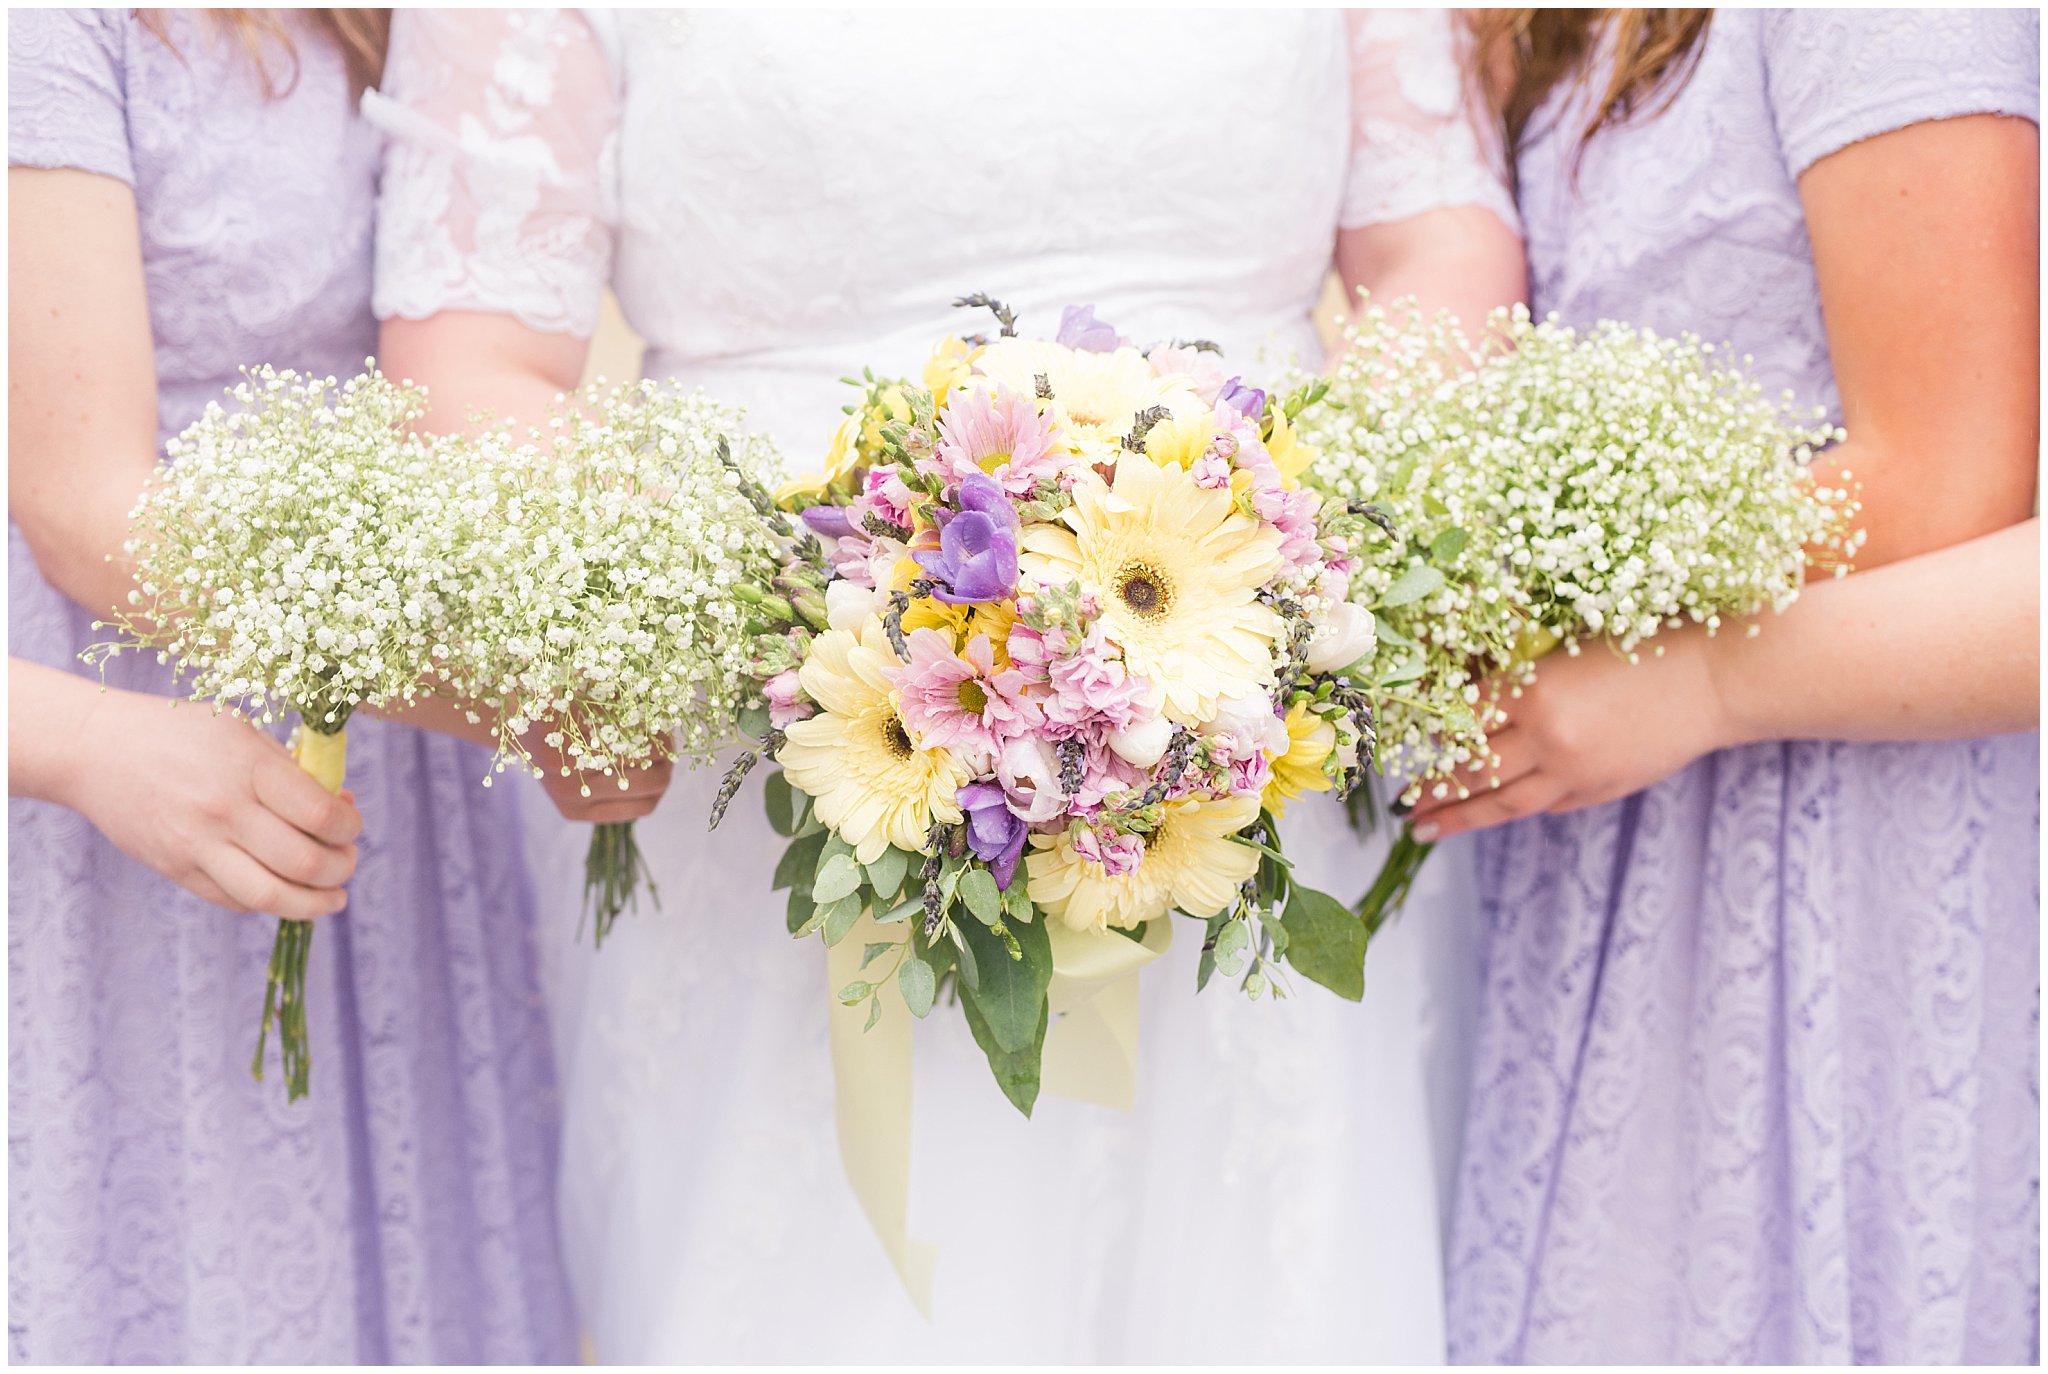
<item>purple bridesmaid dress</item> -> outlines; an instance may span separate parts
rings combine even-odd
[[[455,741],[366,719],[351,728],[350,777],[368,826],[347,912],[321,922],[310,973],[314,1094],[288,1106],[276,1069],[259,1085],[248,1070],[274,923],[209,906],[126,858],[75,813],[15,800],[9,815],[9,1351],[15,1362],[545,1362],[574,1360],[578,1348],[553,1223],[557,1100],[510,795],[481,788],[487,756]],[[178,432],[250,362],[346,376],[375,348],[370,296],[377,141],[359,120],[338,56],[309,28],[299,33],[296,82],[266,101],[238,44],[184,11],[170,17],[175,53],[124,10],[18,11],[8,17],[11,164],[75,168],[119,179],[135,188],[158,374],[160,437]],[[92,619],[43,581],[18,531],[10,527],[10,652],[77,673]],[[174,695],[168,670],[132,655],[109,669],[111,685]]]
[[[1447,1260],[1451,1355],[1465,1362],[2033,1362],[2038,1352],[2038,735],[1920,744],[1770,743],[1718,753],[1626,801],[1491,831],[1480,840],[1484,975],[1469,1120]],[[1668,111],[1597,136],[1570,180],[1581,110],[1542,111],[1519,164],[1535,306],[1581,325],[1606,317],[1733,342],[1771,388],[1787,387],[1805,404],[1838,405],[1796,177],[1829,152],[1910,123],[1975,112],[2038,117],[2038,17],[2034,11],[1722,11],[1715,13],[1696,71]]]

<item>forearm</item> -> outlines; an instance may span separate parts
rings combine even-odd
[[[2038,728],[2039,710],[2039,521],[2031,521],[1939,551],[1845,578],[1812,583],[1782,616],[1764,615],[1753,638],[1734,625],[1704,643],[1703,652],[1727,720],[1730,743],[1786,738],[1889,740],[1972,737]]]
[[[1868,571],[1958,545],[2019,524],[2032,516],[2035,501],[2034,458],[2039,446],[2017,435],[1957,439],[1955,443],[1969,451],[1970,463],[1958,470],[1932,441],[1909,442],[1851,432],[1849,439],[1815,458],[1812,471],[1819,484],[1851,488],[1862,506],[1852,523],[1866,538],[1851,560],[1854,570]],[[1812,575],[1817,581],[1829,575],[1817,567]],[[1946,473],[1950,476],[1928,481],[1928,473]]]
[[[1526,263],[1520,239],[1509,227],[1489,211],[1468,207],[1431,212],[1397,224],[1341,233],[1336,260],[1349,300],[1361,289],[1369,290],[1375,303],[1385,306],[1411,296],[1426,317],[1445,310],[1456,316],[1468,337],[1473,339],[1492,311],[1526,299]]]
[[[11,656],[8,665],[9,795],[71,805],[71,786],[81,765],[80,742],[89,740],[94,704],[102,689],[90,680]]]

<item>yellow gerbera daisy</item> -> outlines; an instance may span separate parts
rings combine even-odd
[[[922,850],[933,822],[959,822],[958,789],[972,778],[968,768],[948,749],[922,749],[904,727],[888,675],[899,663],[878,617],[870,617],[858,635],[831,629],[818,636],[798,676],[803,689],[823,708],[818,715],[789,725],[778,759],[791,783],[815,799],[818,817],[854,848],[861,863],[875,862],[891,844],[914,853]]]
[[[952,389],[961,385],[972,375],[972,366],[980,350],[960,337],[947,337],[937,345],[924,367],[922,377],[925,387],[933,393],[935,405],[943,408]]]
[[[1275,406],[1273,431],[1265,442],[1266,450],[1281,474],[1285,485],[1290,488],[1296,486],[1299,478],[1321,455],[1315,446],[1301,440],[1284,413]]]
[[[1139,413],[1159,405],[1175,416],[1205,412],[1207,408],[1185,382],[1159,377],[1142,354],[1129,347],[1107,352],[1082,351],[1039,340],[1006,338],[986,346],[975,365],[985,378],[1027,396],[1038,395],[1038,378],[1044,378],[1051,392],[1050,409],[1067,442],[1092,463],[1111,462],[1122,449],[1122,440],[1129,434]]]
[[[1262,796],[1263,805],[1277,818],[1284,815],[1287,799],[1309,792],[1329,791],[1335,785],[1323,766],[1336,747],[1336,733],[1332,724],[1321,716],[1311,713],[1305,702],[1291,708],[1284,721],[1291,745],[1285,754],[1273,760],[1271,776]]]
[[[1034,851],[1025,858],[1029,895],[1034,903],[1075,931],[1101,931],[1111,927],[1129,929],[1178,909],[1203,919],[1231,906],[1241,884],[1257,872],[1260,852],[1229,839],[1257,819],[1260,803],[1254,797],[1231,797],[1217,800],[1186,800],[1166,804],[1160,826],[1147,837],[1145,856],[1133,872],[1111,877],[1100,864],[1081,856],[1066,834],[1032,836]]]
[[[1157,465],[1191,468],[1207,449],[1216,436],[1216,428],[1213,413],[1206,411],[1192,411],[1185,414],[1176,414],[1154,426],[1145,437],[1145,452]]]
[[[1025,577],[1040,587],[1078,581],[1102,601],[1104,632],[1121,648],[1128,669],[1147,678],[1162,691],[1168,718],[1196,724],[1212,717],[1221,696],[1270,686],[1273,672],[1273,644],[1283,628],[1277,614],[1254,597],[1280,566],[1279,531],[1239,512],[1227,491],[1203,489],[1182,469],[1134,461],[1119,463],[1113,487],[1090,481],[1075,487],[1075,503],[1057,524],[1034,524],[1023,532],[1020,566]]]

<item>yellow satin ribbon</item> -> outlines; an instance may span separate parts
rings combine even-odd
[[[861,957],[865,945],[908,939],[908,926],[883,927],[867,912],[827,954],[829,1034],[835,1081],[835,1118],[842,1162],[855,1195],[915,1306],[929,1320],[937,1248],[908,1236],[914,1021],[892,977],[880,980],[883,1014],[868,1030],[868,1004],[840,1005],[836,990],[862,978]],[[1128,1109],[1135,1098],[1138,1045],[1138,969],[1169,948],[1171,917],[1150,921],[1142,943],[1111,932],[1075,932],[1054,919],[1047,924],[1054,969],[1048,990],[1050,1020],[1043,1049],[1041,1091],[1076,1101]]]

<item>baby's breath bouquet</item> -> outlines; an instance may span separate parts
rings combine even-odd
[[[120,638],[87,651],[99,663],[124,649],[148,648],[189,677],[191,693],[269,723],[296,713],[295,757],[331,793],[343,786],[347,723],[354,710],[412,701],[424,691],[463,585],[454,521],[446,508],[449,441],[414,438],[406,429],[423,411],[424,394],[371,372],[343,383],[260,367],[230,392],[231,409],[215,403],[166,448],[166,457],[133,514],[137,589],[110,625]],[[269,1029],[276,1023],[289,1098],[307,1093],[309,1066],[304,994],[313,923],[279,922],[252,1071],[261,1079]]]
[[[737,733],[738,716],[760,694],[753,685],[751,628],[781,569],[769,521],[784,523],[757,480],[773,461],[767,440],[746,434],[740,413],[698,395],[646,380],[632,387],[585,389],[528,443],[488,431],[467,445],[462,501],[469,608],[442,680],[453,694],[495,710],[502,759],[517,759],[540,775],[528,734],[540,726],[547,766],[614,777],[624,789],[632,772],[664,759],[703,760]],[[597,825],[587,861],[586,896],[599,942],[635,897],[645,867],[628,822]]]
[[[1782,609],[1797,596],[1811,560],[1842,568],[1861,539],[1848,530],[1857,505],[1849,492],[1812,483],[1804,470],[1816,447],[1844,437],[1816,412],[1804,419],[1693,335],[1674,339],[1607,321],[1583,333],[1520,308],[1495,314],[1482,348],[1469,347],[1452,319],[1368,307],[1345,331],[1348,344],[1325,405],[1304,416],[1304,435],[1325,454],[1306,479],[1334,497],[1373,504],[1388,516],[1394,560],[1366,560],[1350,587],[1355,600],[1375,613],[1379,631],[1372,677],[1381,691],[1381,744],[1387,768],[1411,780],[1406,796],[1467,794],[1457,770],[1490,761],[1483,681],[1501,679],[1511,693],[1534,678],[1541,656],[1560,645],[1572,655],[1597,640],[1630,657],[1662,629]],[[1360,911],[1372,927],[1399,904],[1429,848],[1404,831]]]

